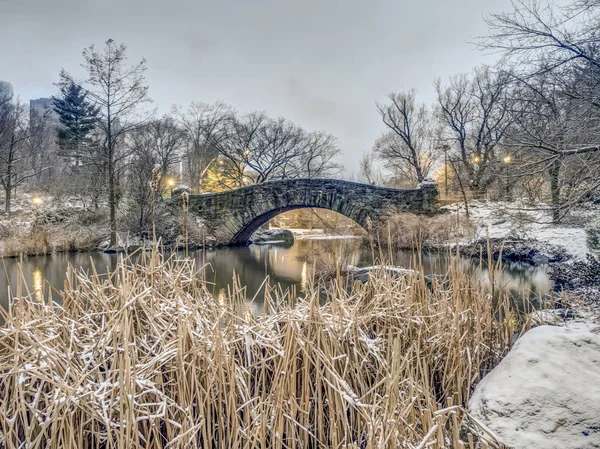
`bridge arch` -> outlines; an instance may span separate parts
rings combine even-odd
[[[258,228],[277,215],[291,210],[303,208],[316,208],[333,210],[349,218],[367,230],[370,222],[377,222],[394,211],[406,211],[416,213],[432,213],[437,209],[438,190],[435,182],[424,182],[414,189],[397,189],[378,187],[360,183],[328,179],[294,179],[268,182],[229,191],[212,194],[190,195],[189,212],[201,218],[220,244],[237,245],[247,244],[251,236]]]
[[[283,213],[294,210],[308,208],[314,209],[316,206],[295,205],[269,211],[258,216],[254,219],[243,226],[232,238],[230,244],[235,245],[242,245],[246,244],[257,230],[273,218]],[[353,221],[366,230],[368,230],[368,223],[359,223],[354,219],[346,215],[342,214]],[[319,208],[321,209],[334,210],[327,208]]]

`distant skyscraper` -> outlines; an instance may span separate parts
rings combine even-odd
[[[9,96],[7,97],[12,97],[13,93],[13,88],[11,83],[4,81],[0,81],[0,97],[4,97]]]
[[[57,125],[59,124],[59,119],[58,114],[54,111],[53,106],[53,102],[51,98],[39,98],[30,100],[30,120],[33,120],[34,116],[43,117],[45,114],[49,121]]]

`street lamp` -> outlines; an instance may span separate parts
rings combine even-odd
[[[36,207],[37,209],[42,203],[42,199],[39,197],[34,197],[32,200],[33,203]]]
[[[167,184],[168,184],[170,188],[170,193],[172,197],[173,188],[175,185],[175,180],[173,178],[169,178],[171,179],[168,179]]]
[[[504,165],[504,169],[505,189],[506,201],[507,199],[508,201],[510,192],[509,192],[508,171],[508,165],[511,163],[512,159],[510,155],[505,155],[502,160]]]
[[[481,160],[480,156],[476,156],[473,158],[473,162],[476,164],[479,164]]]

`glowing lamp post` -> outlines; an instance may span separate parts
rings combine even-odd
[[[33,203],[36,208],[39,208],[42,203],[42,199],[39,197],[34,197],[32,200]]]
[[[509,192],[508,171],[508,167],[512,160],[511,156],[509,155],[505,155],[502,160],[504,167],[505,189],[506,200],[510,199],[509,198],[510,190]]]
[[[171,179],[168,179],[167,184],[169,185],[170,189],[170,195],[172,196],[173,189],[175,185],[175,180],[173,178],[169,178]]]

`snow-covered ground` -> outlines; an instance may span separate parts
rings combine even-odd
[[[589,251],[586,239],[586,234],[582,225],[555,225],[551,223],[551,215],[546,211],[536,209],[516,203],[476,201],[469,204],[470,218],[478,225],[477,234],[478,238],[489,236],[491,238],[520,238],[535,239],[564,247],[574,258],[579,259],[584,258]],[[599,211],[582,211],[578,213],[581,222],[585,222],[590,215]],[[456,205],[449,205],[445,209],[456,210]]]

